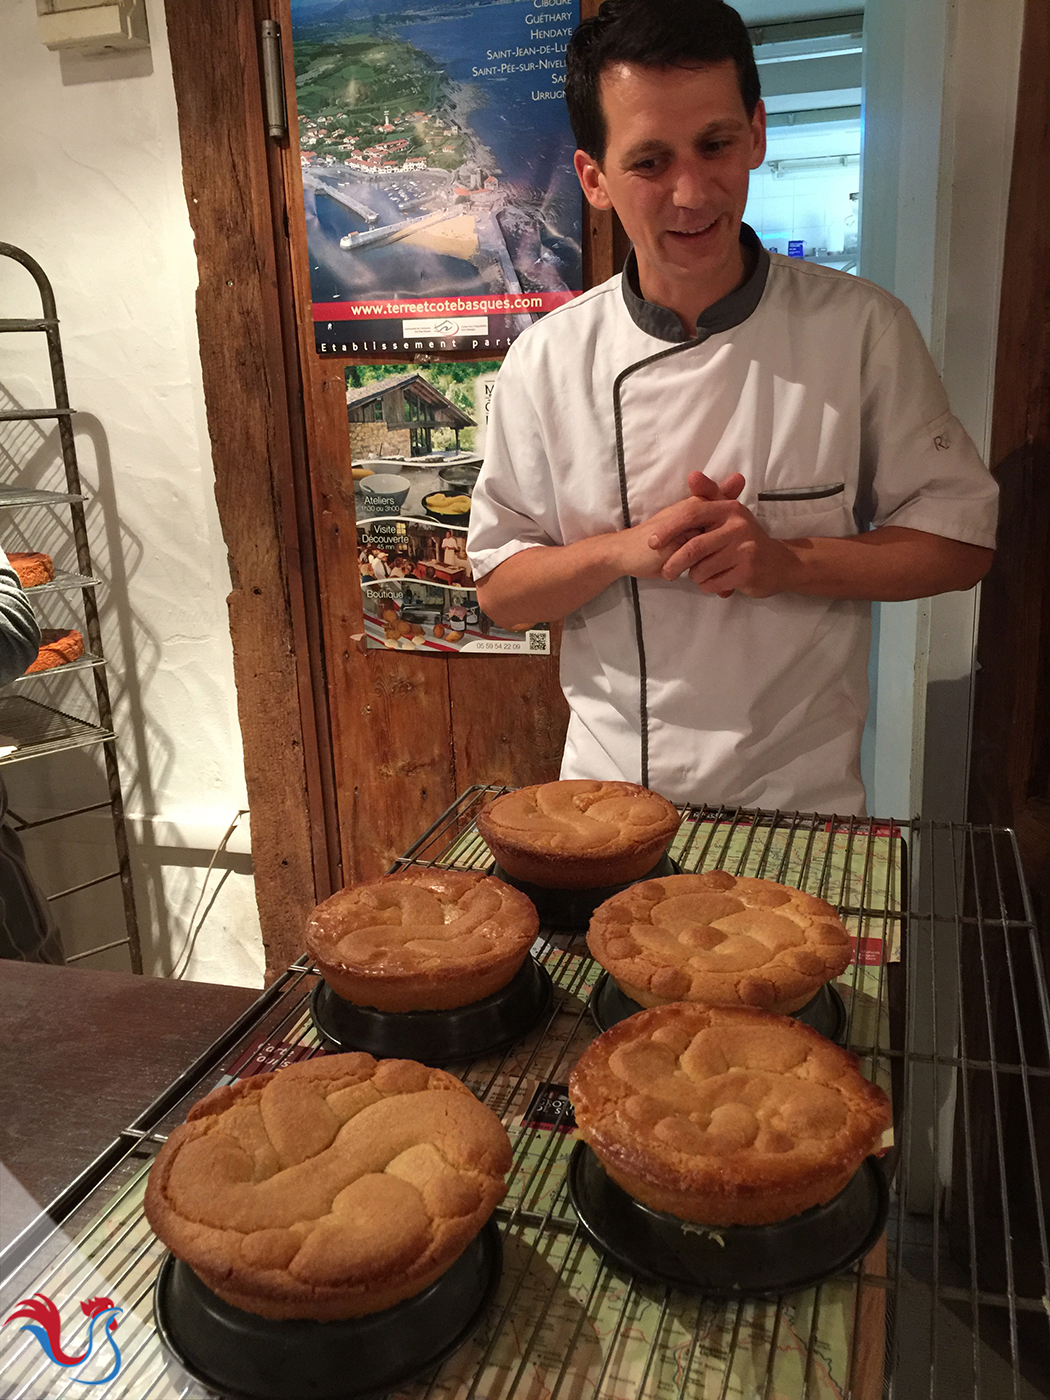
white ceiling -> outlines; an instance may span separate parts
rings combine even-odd
[[[864,8],[864,0],[728,0],[739,12],[746,23],[750,25],[800,19],[807,19],[831,15],[855,12]]]

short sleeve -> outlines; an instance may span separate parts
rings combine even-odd
[[[899,306],[891,322],[876,339],[865,360],[862,383],[862,429],[861,490],[858,500],[859,525],[906,527],[994,549],[997,517],[998,487],[969,437],[952,412],[932,359],[908,310]]]
[[[475,578],[481,578],[505,560],[528,548],[561,544],[550,466],[539,420],[520,360],[513,348],[497,375],[486,433],[484,463],[472,496],[467,552]]]
[[[0,687],[23,674],[36,658],[40,643],[40,633],[32,607],[21,586],[20,582],[5,553],[0,549]]]

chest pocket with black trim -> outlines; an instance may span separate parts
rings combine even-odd
[[[857,533],[851,505],[847,500],[844,482],[782,488],[759,492],[752,510],[759,523],[772,538],[833,537],[847,537]]]

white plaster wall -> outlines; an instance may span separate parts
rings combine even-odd
[[[948,33],[949,60],[944,99],[945,136],[940,167],[938,262],[941,272],[933,305],[932,348],[955,411],[984,456],[989,460],[1002,270],[1006,254],[1006,229],[1024,12],[1024,0],[1001,0],[994,8],[975,0],[955,4]],[[979,592],[943,595],[931,601],[922,809],[928,818],[959,821],[965,813],[969,774],[969,742]]]
[[[1024,0],[926,0],[869,0],[866,9],[865,137],[862,194],[862,273],[892,289],[909,306],[926,337],[957,415],[983,454],[988,448]],[[958,822],[965,816],[975,635],[979,596],[976,590],[905,604],[881,605],[877,665],[873,807],[881,812]],[[939,913],[910,950],[910,975],[915,988],[937,985],[937,1002],[917,1001],[912,1032],[914,1049],[926,1053],[958,1044],[958,988],[952,971],[958,935],[947,894],[959,878],[954,859],[943,849],[936,863],[920,842],[910,850],[914,907]],[[956,1086],[917,1078],[912,1092],[917,1114],[939,1118],[940,1134],[911,1141],[906,1171],[906,1209],[927,1214],[937,1206],[929,1184],[934,1150],[942,1184],[950,1183]]]
[[[897,294],[908,306],[927,341],[931,343],[943,94],[948,0],[929,0],[918,7],[905,0],[870,0],[865,9],[863,168],[861,190],[860,274]],[[875,605],[877,645],[870,669],[873,703],[869,718],[866,749],[869,810],[878,815],[907,817],[921,810],[925,695],[929,648],[929,604],[927,600]]]
[[[112,689],[148,971],[165,975],[180,958],[211,854],[246,801],[225,598],[231,584],[215,504],[194,313],[196,265],[183,192],[176,112],[161,0],[148,0],[151,51],[96,59],[50,53],[37,39],[34,0],[0,0],[0,119],[5,151],[0,173],[0,238],[24,248],[42,264],[56,291],[81,468],[90,498],[88,510]],[[244,819],[213,870],[195,921],[199,925],[186,976],[261,986],[262,956]],[[30,818],[103,797],[97,750],[17,764],[4,768],[13,807]],[[83,817],[34,832],[26,842],[42,885],[51,893],[104,870],[112,857],[105,817]],[[62,479],[56,437],[45,424],[19,426],[0,433],[0,475],[55,489]],[[11,406],[38,406],[50,396],[42,336],[0,335],[0,388]],[[69,953],[120,937],[120,906],[113,883],[56,905]],[[70,567],[66,514],[21,511],[0,517],[0,542],[11,548],[45,548]],[[92,696],[80,678],[21,682],[28,695],[88,716]],[[34,289],[24,271],[0,259],[0,316],[34,315]],[[44,623],[75,627],[80,594],[52,596]],[[81,966],[127,967],[123,949],[87,960]]]
[[[998,314],[1024,0],[923,0],[869,0],[865,8],[865,116],[863,148],[861,274],[893,291],[908,305],[931,348],[954,409],[982,453],[988,454]],[[965,812],[973,657],[979,590],[915,602],[877,605],[878,645],[872,670],[874,704],[866,744],[869,809],[879,814],[961,820]]]

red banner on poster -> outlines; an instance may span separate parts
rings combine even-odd
[[[339,321],[369,319],[428,318],[438,316],[493,315],[520,312],[549,312],[578,296],[579,292],[564,290],[559,291],[489,296],[457,296],[361,302],[335,302],[313,303],[313,317],[315,321]]]

